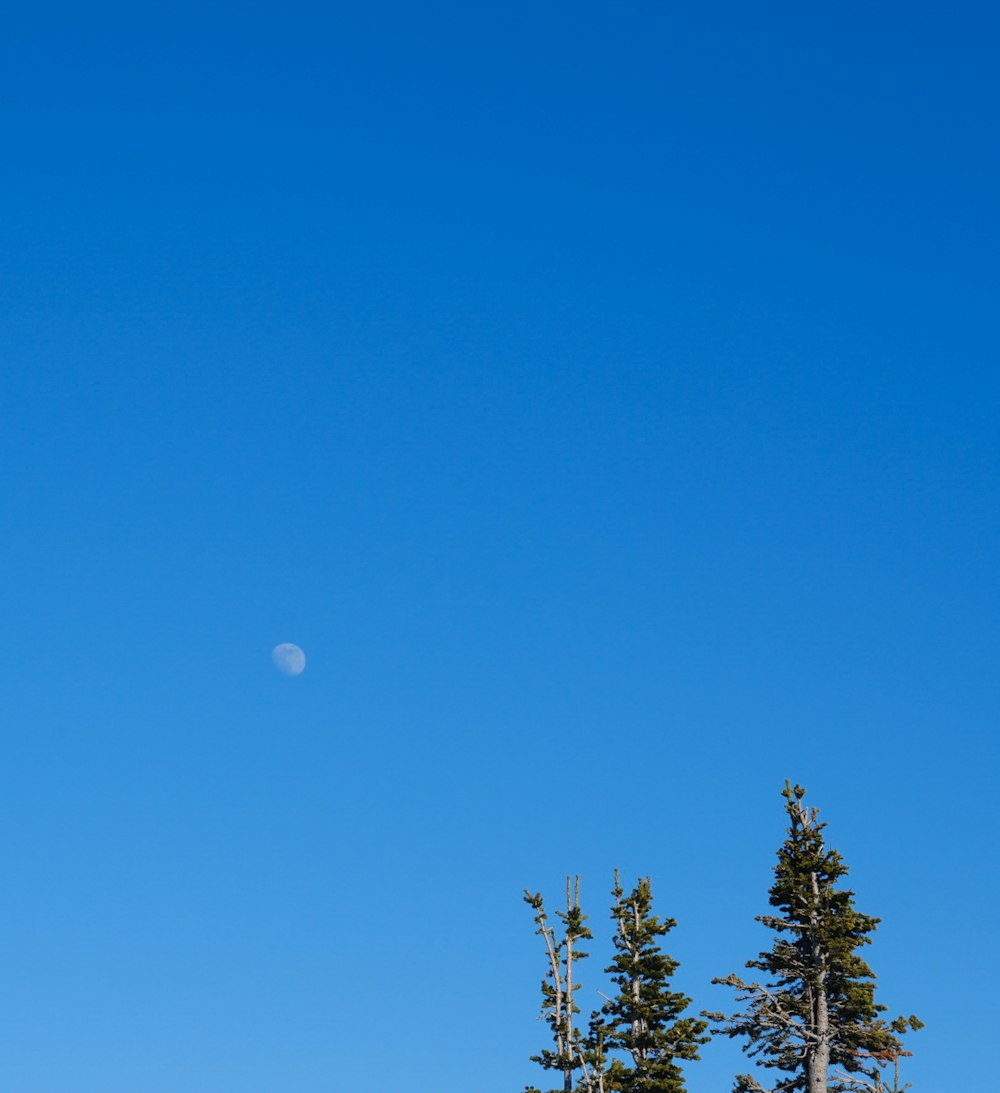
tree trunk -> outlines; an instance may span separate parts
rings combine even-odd
[[[830,1029],[827,997],[825,985],[820,984],[817,990],[814,1001],[814,1020],[813,1031],[819,1039],[808,1058],[808,1093],[828,1093],[828,1074],[830,1058]]]
[[[812,963],[816,979],[812,1003],[812,1031],[816,1038],[814,1047],[807,1057],[807,1081],[808,1093],[828,1093],[828,1074],[830,1058],[830,1029],[828,999],[826,989],[827,961],[822,953],[818,938],[819,923],[814,912],[810,917],[810,946]],[[811,884],[814,906],[818,906],[820,901],[818,877],[815,872],[811,874]],[[811,824],[814,815],[808,818]]]

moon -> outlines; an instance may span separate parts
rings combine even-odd
[[[274,665],[282,673],[291,676],[298,676],[304,671],[306,664],[306,658],[304,652],[297,644],[286,642],[275,646],[271,654]]]

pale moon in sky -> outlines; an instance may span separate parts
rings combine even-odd
[[[276,668],[286,675],[297,676],[303,672],[306,664],[306,659],[303,650],[296,644],[287,642],[276,645],[272,651],[272,659]]]

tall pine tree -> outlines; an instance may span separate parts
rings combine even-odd
[[[698,1046],[709,1039],[703,1035],[708,1025],[697,1018],[681,1016],[692,1000],[686,994],[670,990],[670,980],[680,964],[661,949],[659,942],[676,924],[675,919],[660,919],[652,913],[653,898],[650,878],[640,879],[631,893],[625,894],[616,869],[612,916],[616,925],[614,944],[617,954],[607,970],[619,990],[603,1007],[600,1022],[590,1038],[605,1051],[618,1050],[630,1057],[630,1065],[617,1058],[609,1070],[609,1087],[627,1093],[685,1093],[684,1076],[677,1061],[698,1059]]]
[[[856,911],[853,891],[837,887],[848,871],[838,851],[826,847],[818,810],[804,805],[805,789],[786,783],[783,793],[790,824],[786,840],[779,851],[769,903],[779,913],[759,916],[757,920],[776,933],[772,948],[746,966],[766,973],[767,983],[747,982],[735,974],[712,981],[735,987],[744,1009],[732,1016],[711,1012],[704,1015],[722,1024],[712,1032],[748,1038],[743,1050],[763,1066],[781,1073],[773,1093],[845,1093],[859,1084],[852,1076],[870,1074],[873,1060],[894,1058],[901,1052],[900,1033],[921,1023],[915,1018],[887,1024],[880,1015],[887,1008],[874,1002],[874,972],[856,950],[869,943],[880,920]],[[766,1089],[749,1073],[737,1077],[735,1093],[760,1093]]]

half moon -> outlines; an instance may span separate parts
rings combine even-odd
[[[284,674],[291,676],[298,676],[304,671],[306,664],[306,658],[302,649],[297,644],[287,642],[278,644],[272,651],[272,660],[276,668]]]

